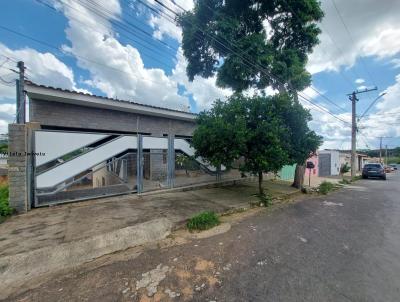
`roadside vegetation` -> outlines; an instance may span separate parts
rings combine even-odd
[[[224,166],[229,169],[235,161],[241,159],[240,171],[249,172],[258,176],[258,193],[261,201],[266,198],[262,185],[264,173],[276,172],[286,165],[297,164],[293,186],[300,189],[303,184],[306,159],[313,155],[322,142],[322,138],[308,127],[312,115],[299,102],[303,90],[311,85],[311,74],[306,70],[307,58],[319,41],[318,36],[321,32],[318,25],[324,15],[318,0],[298,0],[289,6],[262,1],[250,6],[239,0],[233,0],[222,5],[217,1],[197,1],[193,10],[180,14],[177,21],[182,28],[182,47],[184,55],[188,62],[186,72],[191,82],[197,75],[205,78],[216,77],[218,86],[231,89],[235,93],[226,101],[216,100],[211,109],[200,113],[197,120],[198,126],[194,132],[192,144],[196,150],[196,156],[201,156],[218,169]],[[265,92],[268,87],[280,92],[273,96],[268,96]],[[302,18],[292,19],[293,10],[301,12]],[[270,20],[271,31],[267,33],[263,21]],[[252,95],[242,93],[249,89],[255,91]]]
[[[341,184],[350,184],[351,182],[352,181],[345,178],[344,178],[340,181],[338,182]]]
[[[9,189],[8,185],[2,184],[4,185],[0,185],[0,223],[4,221],[6,216],[8,216],[12,214],[13,213],[13,209],[9,206],[9,201],[8,203],[9,197]]]
[[[326,181],[325,181],[321,183],[318,188],[318,192],[325,195],[329,193],[330,191],[334,190],[335,186],[333,183]]]
[[[189,231],[202,230],[206,230],[211,228],[220,224],[220,220],[218,215],[214,212],[210,211],[206,211],[192,217],[187,223],[187,227]]]

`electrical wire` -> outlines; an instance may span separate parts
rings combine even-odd
[[[335,0],[331,0],[332,3],[340,20],[344,27],[350,39],[355,46],[356,44],[354,38],[344,20],[335,2]],[[374,85],[375,86],[377,86],[372,75],[369,71],[362,57],[360,55],[360,61],[368,76]]]
[[[148,50],[153,52],[153,53],[158,55],[162,55],[162,54],[158,49],[150,47],[139,41],[138,41],[123,33],[119,33],[120,35],[128,40],[133,42],[135,44],[139,45]],[[158,59],[143,52],[142,55],[151,59],[168,68],[172,69],[175,67],[171,65]],[[50,5],[42,0],[34,0],[39,3],[56,12],[59,12],[55,8]],[[72,16],[67,17],[87,27],[87,24],[76,18]],[[92,30],[101,34],[105,34],[95,28],[96,27],[91,26],[90,27]],[[63,3],[66,5],[80,13],[82,13],[80,11],[66,3]],[[107,26],[105,23],[99,22],[101,24]]]
[[[30,40],[47,47],[53,49],[54,49],[68,55],[69,54],[64,52],[61,48],[48,43],[48,42],[43,41],[38,39],[19,32],[1,25],[0,24],[0,29],[2,29],[9,32],[24,38]],[[81,60],[89,62],[109,69],[114,71],[132,76],[132,74],[127,73],[127,72],[111,66],[93,60],[86,57],[80,55],[74,54],[74,56],[81,59]],[[143,77],[138,77],[138,78],[151,82],[158,84],[159,84],[159,82],[151,80],[147,78]]]
[[[332,113],[328,110],[316,104],[309,99],[310,98],[307,94],[303,92],[299,92],[298,95],[300,96],[306,101],[322,110],[342,122],[347,124],[351,124],[350,123],[338,117],[334,114]],[[209,35],[207,36],[211,37],[213,39],[222,46],[226,48],[232,52],[244,61],[248,63],[246,64],[251,64],[251,66],[260,68],[260,66],[249,63],[249,61],[239,55],[234,51],[228,47],[228,46]],[[272,73],[267,71],[261,66],[263,72],[274,79],[282,84],[284,84],[277,76]],[[186,11],[185,10],[173,2],[172,3],[179,7],[184,11]],[[162,3],[158,0],[154,0],[158,3]],[[203,30],[199,28],[203,33],[207,35]],[[161,6],[166,7],[163,3]],[[176,16],[177,15],[179,13],[175,12]],[[168,9],[170,10],[174,12],[174,11],[169,8]],[[303,96],[304,93],[306,97]]]

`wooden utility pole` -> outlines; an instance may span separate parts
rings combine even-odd
[[[356,109],[356,102],[358,101],[357,96],[357,94],[369,92],[375,90],[377,90],[377,87],[376,87],[372,89],[367,89],[360,91],[354,91],[350,94],[348,94],[349,98],[352,103],[352,122],[351,143],[351,176],[352,178],[356,176],[356,138],[357,130]]]
[[[25,77],[24,73],[25,71],[24,62],[20,60],[17,64],[17,66],[19,70],[19,79],[16,80],[16,120],[17,124],[25,123],[26,119],[25,118],[26,105],[25,102],[24,81]]]

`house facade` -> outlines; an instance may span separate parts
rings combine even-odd
[[[217,169],[209,165],[201,159],[194,156],[195,152],[190,145],[190,139],[196,126],[195,122],[196,114],[133,102],[103,97],[38,85],[31,82],[25,82],[25,93],[29,100],[29,123],[9,125],[9,163],[10,205],[20,212],[26,211],[33,207],[127,193],[140,193],[148,191],[213,181],[218,177],[232,178],[239,175],[223,168]]]

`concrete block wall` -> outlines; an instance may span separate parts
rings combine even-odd
[[[151,149],[150,152],[150,170],[151,180],[158,181],[162,181],[166,180],[167,176],[167,152],[161,149]]]
[[[27,149],[27,132],[25,124],[9,124],[8,128],[9,134],[9,149],[8,168],[9,190],[9,205],[20,213],[26,212],[29,208],[27,194],[27,177],[26,173],[27,163],[27,157],[25,153]]]
[[[161,117],[143,115],[113,110],[89,107],[34,99],[30,103],[30,117],[32,122],[36,122],[44,126],[53,126],[92,129],[106,131],[135,132],[144,133],[148,133],[155,136],[161,136],[165,134],[172,134],[184,136],[191,136],[196,126],[194,122],[170,119]]]

